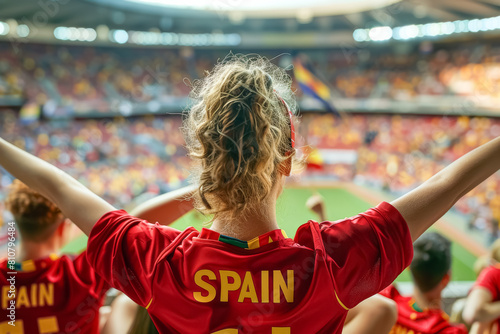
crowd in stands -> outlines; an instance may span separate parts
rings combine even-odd
[[[69,46],[55,46],[30,44],[13,46],[7,43],[0,43],[0,98],[14,97],[56,112],[83,115],[89,111],[106,114],[111,110],[121,110],[126,101],[148,106],[157,113],[159,104],[177,99],[185,99],[190,90],[190,81],[202,77],[203,73],[226,55],[223,51],[182,49],[133,49]],[[189,160],[185,156],[182,136],[178,130],[181,121],[179,116],[131,118],[120,118],[106,121],[86,120],[47,122],[23,124],[14,113],[0,111],[0,131],[3,137],[76,175],[99,195],[121,207],[142,193],[157,194],[177,187],[186,180]],[[303,146],[352,150],[357,153],[356,164],[322,164],[321,171],[310,172],[335,175],[337,179],[362,182],[400,194],[414,188],[450,162],[477,146],[500,134],[500,120],[483,118],[455,117],[366,116],[356,115],[341,119],[326,115],[304,113],[300,129]],[[401,53],[362,49],[328,51],[306,51],[312,64],[340,97],[357,98],[408,100],[418,96],[469,96],[482,101],[500,101],[500,47],[484,44],[480,46],[444,46],[440,48]],[[500,217],[500,176],[496,175],[458,202],[455,208],[469,215],[470,227],[489,231],[493,239],[497,237]],[[276,59],[284,67],[292,56],[283,56]],[[3,174],[0,185],[3,189],[11,181]],[[297,93],[299,100],[303,97],[299,89]]]
[[[0,98],[5,96],[21,98],[30,102],[53,109],[67,109],[62,112],[82,114],[89,112],[106,113],[124,101],[143,103],[154,101],[158,103],[174,98],[187,96],[190,90],[189,84],[184,83],[184,78],[197,78],[201,70],[211,67],[212,62],[208,64],[201,60],[196,62],[189,56],[183,57],[183,53],[178,50],[143,50],[133,49],[123,53],[123,49],[108,48],[47,46],[29,44],[14,48],[9,44],[0,44]]]
[[[25,126],[19,123],[15,113],[0,111],[0,130],[2,137],[31,152],[70,173],[100,196],[119,207],[126,207],[135,198],[143,193],[156,194],[163,193],[180,187],[187,178],[188,174],[187,169],[189,161],[183,146],[184,141],[179,129],[182,120],[178,116],[163,118],[144,117],[139,119],[128,119],[124,118],[105,121],[86,120],[66,122],[43,122]],[[11,180],[4,172],[1,180],[2,196]]]
[[[476,98],[485,98],[498,99],[500,95],[498,88],[500,81],[500,48],[483,46],[446,49],[439,49],[428,54],[416,53],[402,55],[390,54],[366,57],[364,52],[355,53],[346,58],[336,58],[333,62],[330,80],[331,84],[341,92],[343,96],[351,98],[387,98],[404,100],[423,95],[437,95],[468,96]]]
[[[131,49],[95,47],[38,45],[29,44],[13,47],[7,43],[0,43],[0,97],[16,97],[48,108],[53,113],[57,106],[67,113],[86,114],[86,112],[103,113],[116,110],[126,113],[127,107],[119,107],[126,101],[132,103],[153,103],[150,110],[155,111],[155,104],[166,103],[188,96],[190,89],[190,81],[202,77],[205,71],[211,69],[215,63],[228,53],[224,50],[159,49]],[[454,96],[469,97],[473,103],[497,105],[500,100],[500,47],[484,44],[480,46],[471,45],[435,47],[435,50],[411,50],[401,53],[366,49],[315,51],[302,52],[325,81],[329,83],[338,97],[351,98],[380,98],[409,101],[416,97],[441,96]],[[291,63],[291,56],[275,57],[282,51],[266,52],[262,53],[286,66]]]
[[[4,138],[69,172],[99,195],[119,207],[125,207],[136,197],[145,193],[152,195],[166,192],[187,183],[189,165],[190,161],[183,146],[184,142],[180,129],[182,118],[178,115],[155,117],[149,116],[100,120],[45,121],[27,125],[20,124],[16,112],[0,111],[0,131]],[[451,162],[476,147],[495,137],[500,136],[500,120],[489,118],[426,116],[372,115],[355,114],[339,119],[330,114],[304,113],[300,119],[298,139],[298,146],[307,151],[307,146],[319,149],[334,149],[355,152],[357,157],[353,164],[339,163],[331,164],[323,163],[319,155],[319,168],[307,170],[302,177],[314,177],[320,175],[346,181],[355,181],[398,194],[411,190]],[[457,203],[455,208],[469,217],[471,228],[487,231],[493,240],[497,237],[500,218],[500,175],[497,173]],[[12,180],[5,174],[0,172],[1,197]]]
[[[486,118],[431,116],[365,115],[360,114],[338,118],[330,114],[303,114],[300,130],[305,144],[317,148],[329,149],[333,148],[357,151],[357,160],[354,167],[344,163],[331,166],[323,166],[323,170],[337,176],[340,180],[361,182],[400,195],[416,187],[450,163],[476,147],[500,135],[500,119]],[[469,216],[470,228],[488,231],[493,241],[498,237],[498,224],[500,220],[500,173],[497,173],[463,198],[455,205],[455,209]]]

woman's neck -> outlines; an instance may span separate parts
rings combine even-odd
[[[274,200],[273,203],[268,203],[271,201],[264,201],[250,209],[248,209],[246,214],[234,219],[228,219],[222,218],[214,220],[214,221],[210,229],[222,234],[242,240],[247,241],[266,233],[279,228],[277,223],[276,214],[276,204]]]
[[[45,242],[41,243],[30,241],[22,241],[19,248],[19,253],[15,260],[17,262],[22,262],[28,260],[34,260],[43,258],[47,257],[52,254],[59,252],[60,246],[56,239],[49,242]]]
[[[418,290],[419,289],[414,289],[413,297],[418,306],[422,309],[441,309],[441,291],[433,291],[437,289],[435,289],[432,291],[427,293],[423,293]]]

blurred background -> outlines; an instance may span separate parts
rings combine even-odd
[[[311,216],[303,204],[309,195],[318,190],[325,198],[330,220],[343,218],[411,190],[455,159],[500,134],[500,3],[496,0],[310,0],[306,1],[286,0],[191,0],[183,2],[167,0],[19,0],[0,3],[0,135],[6,139],[63,169],[116,206],[128,208],[143,200],[188,184],[189,164],[180,130],[183,111],[189,111],[191,82],[202,77],[229,53],[262,54],[290,72],[298,104],[298,146],[308,157],[307,171],[292,178],[280,204],[280,219],[291,233]],[[437,227],[455,241],[454,278],[460,281],[474,280],[473,263],[499,235],[500,207],[500,177],[498,173],[461,200]],[[0,169],[0,210],[5,222],[11,219],[2,204],[12,177]],[[196,225],[208,220],[191,213],[175,226]],[[0,244],[5,242],[6,233],[0,233]],[[85,247],[82,240],[76,248]]]

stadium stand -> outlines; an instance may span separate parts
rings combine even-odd
[[[258,53],[289,71],[298,104],[296,148],[307,157],[307,168],[301,175],[290,178],[290,189],[301,184],[303,193],[348,185],[370,193],[375,201],[394,199],[416,187],[447,165],[476,147],[500,135],[500,3],[493,0],[433,1],[364,0],[331,2],[322,10],[307,2],[307,7],[297,8],[286,2],[283,10],[247,12],[241,8],[260,2],[214,0],[201,9],[157,6],[168,1],[133,0],[81,0],[67,5],[67,0],[18,0],[1,5],[0,16],[0,137],[66,171],[112,205],[129,210],[137,204],[188,184],[190,164],[181,131],[182,113],[192,105],[189,96],[193,82],[201,78],[229,53]],[[459,247],[476,243],[483,249],[500,237],[500,171],[457,202],[452,211],[449,238],[456,232],[465,236],[454,241]],[[7,255],[7,223],[14,219],[5,209],[4,202],[12,177],[0,166],[0,251]],[[453,301],[468,295],[474,276],[464,276],[447,286],[443,293],[443,310],[449,312]],[[465,272],[481,251],[474,252],[469,248],[453,254],[454,274]],[[405,271],[398,288],[403,295],[410,295],[414,287],[404,279]],[[315,80],[304,80],[296,70],[298,64],[305,65],[303,74]],[[79,238],[72,249],[85,246],[85,238]],[[201,220],[197,212],[185,220]],[[304,88],[304,82],[311,84],[313,95]],[[116,296],[114,290],[108,297],[106,305]],[[359,196],[354,199],[362,203],[367,197]],[[342,199],[346,193],[340,192],[334,199]]]
[[[123,115],[153,113],[164,111],[177,112],[185,107],[190,89],[190,81],[201,77],[213,64],[227,55],[227,50],[209,50],[185,48],[169,49],[142,49],[132,48],[127,50],[104,47],[57,46],[29,44],[14,52],[8,43],[0,43],[0,102],[5,101],[28,101],[42,108],[46,116],[97,116],[112,113]],[[334,96],[344,109],[363,109],[362,101],[372,110],[376,101],[408,103],[417,102],[429,105],[435,114],[445,106],[457,112],[477,114],[479,109],[495,113],[494,108],[500,101],[500,96],[496,87],[500,84],[500,46],[492,44],[438,45],[431,51],[415,49],[400,54],[377,49],[365,49],[346,56],[341,49],[327,50],[294,50],[293,55],[299,54],[308,58],[313,66],[322,74],[322,78],[334,88]],[[258,52],[272,58],[284,50],[262,51]],[[284,55],[276,59],[285,66],[291,63],[290,56]],[[304,97],[299,89],[298,96],[301,102]],[[309,108],[307,103],[302,103],[303,109]]]
[[[109,119],[101,123],[91,118],[67,121],[43,121],[28,125],[18,122],[16,112],[2,112],[0,120],[0,131],[5,138],[70,172],[99,195],[118,206],[124,207],[134,198],[144,193],[160,194],[187,184],[189,162],[180,130],[181,117],[177,115],[157,117],[150,116]],[[343,120],[330,114],[303,113],[299,130],[298,145],[304,149],[310,146],[317,148],[322,160],[327,160],[328,151],[334,149],[338,152],[354,152],[356,159],[353,163],[323,161],[319,164],[319,168],[309,169],[304,173],[303,178],[353,181],[397,194],[402,194],[417,186],[446,165],[477,146],[499,135],[500,131],[500,120],[486,118],[423,116],[378,115],[355,114]],[[471,229],[484,231],[492,242],[498,235],[498,222],[500,218],[500,176],[496,174],[457,203],[455,210],[468,216]],[[370,143],[366,143],[366,134],[377,128],[375,136]],[[4,173],[1,183],[6,187],[11,181]]]

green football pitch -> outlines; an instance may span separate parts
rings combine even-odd
[[[326,205],[327,216],[329,220],[336,220],[355,215],[368,209],[373,206],[347,190],[340,188],[323,188],[319,189],[309,188],[290,188],[285,190],[279,199],[277,207],[278,222],[280,227],[285,230],[290,237],[293,237],[298,227],[306,222],[310,219],[318,219],[305,206],[305,202],[313,193],[317,191],[324,197]],[[472,281],[476,279],[472,267],[477,258],[459,244],[453,242],[452,255],[453,253],[452,266],[452,280],[457,281]],[[197,212],[192,211],[174,223],[171,226],[181,230],[189,226],[193,226],[199,230],[204,226],[208,227],[205,222],[209,220]],[[86,245],[86,237],[81,237],[66,246],[64,250],[69,253],[73,253],[81,251]],[[409,272],[405,270],[396,281],[403,282],[410,280]]]

